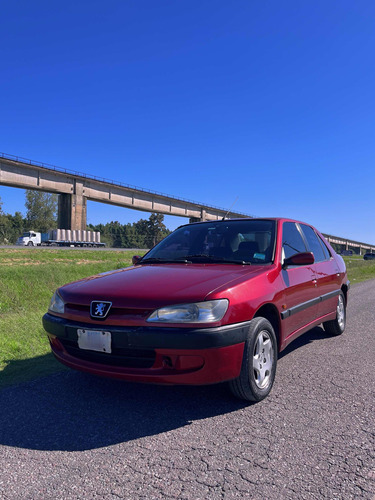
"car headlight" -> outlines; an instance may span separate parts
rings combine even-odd
[[[64,313],[64,303],[58,292],[55,292],[52,297],[50,302],[49,309],[52,312],[54,312],[62,314]]]
[[[163,307],[154,311],[147,320],[149,322],[174,323],[206,323],[215,322],[221,320],[228,309],[229,301],[226,299],[221,299],[217,300],[195,303],[185,304],[181,304]]]

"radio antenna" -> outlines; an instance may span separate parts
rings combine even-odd
[[[223,222],[231,211],[233,207],[236,203],[238,199],[238,195],[229,209],[223,217],[222,220]]]

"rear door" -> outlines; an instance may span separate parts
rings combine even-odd
[[[286,338],[293,334],[316,319],[318,315],[318,300],[317,281],[315,273],[314,265],[306,265],[304,266],[290,266],[282,270],[282,276],[285,287],[284,303],[283,307],[284,309],[281,313]],[[308,251],[306,244],[298,224],[291,222],[283,222],[282,245],[282,261],[287,258],[297,253]]]
[[[341,287],[341,275],[335,260],[331,255],[328,249],[322,240],[312,227],[304,224],[300,224],[301,229],[310,251],[314,254],[314,266],[317,282],[320,300],[318,310],[318,315],[323,318],[326,315],[335,311],[337,303],[337,297]]]

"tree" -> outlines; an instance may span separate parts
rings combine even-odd
[[[10,242],[14,244],[17,240],[17,239],[24,231],[25,220],[24,219],[21,212],[17,211],[16,211],[14,215],[8,214],[8,218],[11,228]]]
[[[147,226],[148,226],[148,247],[154,246],[166,236],[169,232],[164,223],[164,215],[162,214],[152,213],[149,218]]]
[[[0,197],[0,243],[8,243],[8,238],[7,238],[9,230],[9,224],[8,217],[3,213],[2,206],[3,204]]]
[[[26,227],[35,231],[44,232],[57,227],[57,195],[38,191],[34,191],[26,190],[26,199],[25,206],[27,210],[26,219]]]
[[[13,244],[16,242],[18,237],[22,234],[24,225],[24,221],[21,213],[16,211],[15,215],[7,214],[3,213],[2,206],[3,204],[0,198],[0,243]]]
[[[142,219],[135,223],[136,229],[139,234],[143,234],[145,239],[145,244],[148,249],[152,247],[170,233],[163,222],[164,220],[164,215],[162,214],[152,213],[148,220]]]
[[[123,225],[117,221],[113,221],[104,225],[102,224],[95,225],[89,224],[88,229],[95,231],[100,231],[102,241],[106,242],[108,246],[123,248],[150,248],[170,233],[163,222],[164,216],[160,214],[151,214],[150,219],[141,219],[133,224],[129,223]]]

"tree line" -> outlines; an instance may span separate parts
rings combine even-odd
[[[25,218],[20,211],[16,211],[15,214],[4,213],[2,206],[3,204],[0,198],[0,243],[5,244],[14,244],[19,236],[25,231],[32,230],[42,232],[46,232],[57,227],[57,195],[28,190],[25,193],[25,200],[26,214]]]
[[[31,230],[42,232],[57,228],[57,207],[58,199],[57,195],[36,191],[26,190],[25,197],[26,216],[24,218],[22,213],[18,211],[13,214],[5,213],[2,209],[2,203],[0,198],[0,244],[15,244],[18,238],[23,232]],[[122,224],[118,221],[114,221],[104,224],[88,225],[87,229],[93,231],[99,231],[101,234],[101,241],[106,243],[109,247],[126,248],[150,248],[160,241],[171,232],[164,224],[164,215],[160,214],[152,213],[148,219],[141,219],[134,223],[130,223]]]
[[[134,223],[122,224],[116,220],[109,223],[96,225],[88,224],[87,229],[94,231],[99,231],[101,234],[101,241],[112,247],[123,248],[151,248],[171,232],[164,224],[164,215],[160,214],[152,213],[148,219],[141,219]]]

